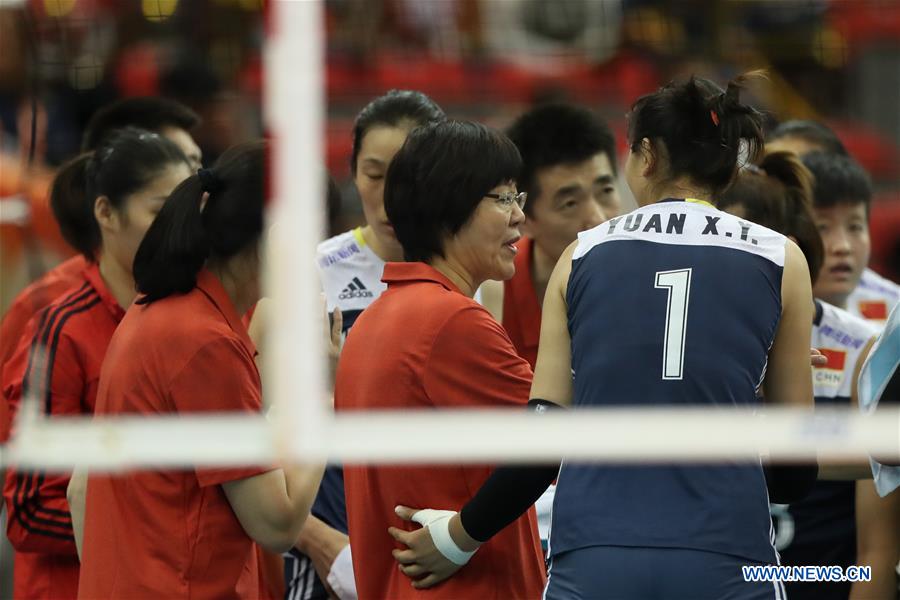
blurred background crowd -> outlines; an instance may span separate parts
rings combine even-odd
[[[900,151],[900,0],[324,0],[325,86],[322,99],[327,108],[325,165],[340,187],[340,199],[327,206],[328,237],[347,230],[364,221],[349,169],[354,115],[371,99],[391,88],[416,89],[430,95],[451,117],[475,119],[502,129],[526,109],[540,102],[567,100],[585,105],[609,122],[623,154],[627,113],[632,101],[673,78],[695,74],[723,82],[749,69],[767,69],[770,83],[754,89],[747,101],[768,112],[770,126],[784,119],[814,119],[830,125],[872,177],[875,190],[871,222],[872,268],[897,281],[900,273]],[[192,107],[204,120],[192,133],[209,165],[230,145],[266,134],[263,117],[264,57],[269,21],[266,0],[0,0],[0,315],[21,288],[74,252],[63,242],[48,206],[48,188],[56,168],[78,152],[83,129],[97,109],[121,97],[165,95]],[[0,560],[0,581],[11,581]],[[619,190],[628,205],[628,188],[620,182]]]
[[[900,231],[900,2],[889,0],[326,0],[324,29],[326,42],[326,165],[342,190],[341,202],[328,207],[329,235],[349,229],[362,219],[348,164],[353,117],[368,100],[390,88],[418,89],[433,97],[452,117],[477,119],[500,128],[533,104],[562,98],[586,105],[609,122],[623,150],[626,111],[634,99],[674,77],[695,73],[721,82],[749,69],[766,68],[772,80],[750,100],[769,114],[772,123],[789,118],[819,119],[837,131],[850,151],[872,175],[876,191],[872,220],[873,268],[896,279],[900,265],[891,264]],[[23,285],[72,252],[62,241],[47,207],[47,187],[55,167],[77,152],[82,129],[96,109],[120,97],[161,94],[183,102],[202,115],[203,124],[193,132],[208,165],[229,145],[263,134],[264,54],[268,24],[263,0],[0,0],[0,313]]]

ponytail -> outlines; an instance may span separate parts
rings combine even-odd
[[[50,206],[61,233],[66,242],[90,261],[94,261],[97,248],[100,244],[100,231],[94,216],[92,198],[89,197],[87,187],[87,168],[93,153],[84,153],[65,163],[57,173],[52,183],[50,193]]]
[[[749,105],[741,103],[740,94],[748,80],[766,78],[765,71],[757,70],[743,74],[728,82],[724,92],[713,97],[709,103],[711,118],[718,130],[718,136],[721,146],[729,149],[734,148],[740,154],[745,152],[744,164],[756,163],[764,150],[764,138],[761,113]]]
[[[813,197],[814,177],[797,156],[790,152],[783,151],[766,154],[759,166],[767,175],[778,180],[784,187],[785,193],[783,198],[787,220],[786,229],[795,240],[806,258],[809,267],[812,284],[815,283],[824,262],[824,247],[813,212]]]
[[[180,184],[171,194],[145,236],[135,255],[133,272],[138,292],[142,295],[136,303],[148,304],[175,294],[187,293],[196,286],[198,274],[208,261],[225,261],[259,241],[263,230],[264,181],[264,142],[242,144],[226,151],[212,169],[203,169]]]
[[[793,238],[805,256],[809,267],[811,280],[815,283],[824,260],[824,248],[812,211],[812,174],[792,152],[775,152],[765,156],[759,165],[748,165],[740,173],[731,187],[717,198],[717,207],[724,210],[737,205],[743,209],[743,216],[748,220]]]
[[[633,104],[629,119],[628,141],[632,151],[637,151],[644,138],[663,144],[667,153],[669,179],[687,175],[696,183],[705,187],[714,195],[728,187],[736,174],[740,157],[746,152],[748,162],[755,160],[763,148],[762,117],[758,111],[740,101],[740,92],[747,79],[761,76],[761,72],[750,72],[731,81],[724,90],[710,80],[693,77],[683,83],[670,83],[656,92],[641,97]]]
[[[186,293],[195,287],[197,275],[210,254],[209,245],[202,221],[201,206],[203,195],[203,187],[199,176],[195,174],[181,183],[168,198],[145,236],[136,253],[133,266],[133,273],[137,289],[143,296],[137,300],[137,304],[147,304],[175,293]]]

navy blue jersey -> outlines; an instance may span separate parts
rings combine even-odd
[[[701,202],[670,200],[643,207],[579,235],[567,291],[568,325],[571,338],[574,407],[671,405],[754,406],[781,313],[781,287],[786,239],[775,231],[741,220]],[[558,480],[550,541],[551,556],[582,547],[602,545],[683,548],[724,553],[768,563],[777,562],[764,476],[759,462],[690,466],[666,465],[636,466],[594,465],[564,462]]]

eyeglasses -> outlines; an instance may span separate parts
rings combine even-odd
[[[527,192],[520,192],[518,193],[510,191],[499,193],[489,193],[485,194],[485,197],[496,199],[500,205],[507,209],[511,209],[514,203],[518,205],[519,209],[523,211],[527,198]]]

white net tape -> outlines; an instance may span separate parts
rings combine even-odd
[[[742,459],[753,460],[763,454],[777,460],[817,458],[824,463],[862,462],[869,456],[900,457],[900,408],[886,409],[868,417],[852,409],[809,410],[768,407],[764,413],[737,409],[608,409],[536,415],[506,411],[459,411],[395,412],[341,415],[320,426],[317,434],[280,443],[278,428],[264,418],[228,415],[177,417],[151,419],[138,417],[101,420],[59,419],[19,422],[19,434],[8,447],[9,460],[24,466],[67,470],[82,463],[98,469],[115,469],[139,465],[158,466],[266,464],[283,460],[316,461],[327,460],[358,463],[412,463],[522,461],[559,458],[619,462],[711,462]]]

